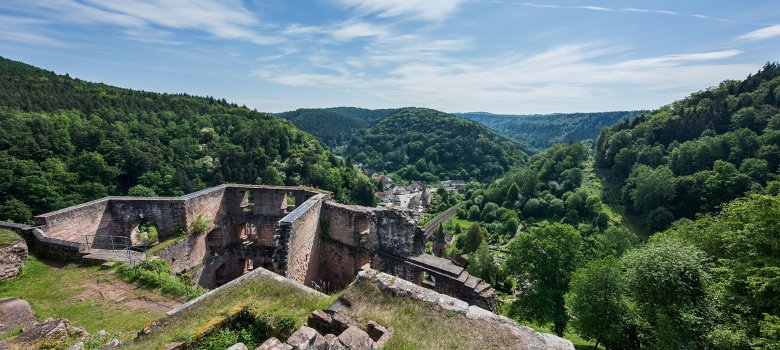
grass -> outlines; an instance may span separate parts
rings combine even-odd
[[[472,225],[477,222],[458,218],[457,215],[456,215],[444,222],[444,227],[449,229],[450,228],[454,229],[454,227],[458,224],[460,224],[462,232],[464,232]]]
[[[292,286],[262,277],[256,277],[239,284],[229,286],[210,297],[175,315],[162,320],[163,325],[151,334],[137,338],[123,347],[127,349],[159,349],[173,343],[189,341],[197,339],[207,330],[221,323],[227,318],[232,316],[243,310],[248,309],[255,313],[268,315],[273,319],[291,319],[296,321],[295,328],[304,324],[305,320],[313,310],[326,308],[334,301],[334,297],[325,297],[300,290]]]
[[[108,282],[116,279],[113,269],[102,268],[98,266],[82,266],[70,264],[60,267],[55,267],[44,262],[31,255],[18,277],[0,282],[0,297],[16,297],[29,301],[38,319],[57,317],[67,318],[71,324],[83,327],[92,332],[106,330],[119,334],[131,335],[140,330],[154,319],[162,316],[164,312],[153,312],[142,309],[130,309],[119,307],[114,301],[97,298],[86,298],[80,297],[85,290],[84,281],[101,281]]]
[[[433,304],[410,298],[392,296],[381,292],[377,287],[367,281],[360,281],[344,291],[342,297],[352,305],[345,312],[361,324],[365,324],[370,320],[393,329],[394,333],[382,349],[388,350],[439,349],[507,349],[511,347],[513,339],[506,329],[498,327],[494,324],[478,320],[471,320],[462,315],[444,310]]]
[[[22,239],[19,235],[12,231],[7,229],[0,229],[0,247],[4,247],[10,245],[14,243],[22,240]]]

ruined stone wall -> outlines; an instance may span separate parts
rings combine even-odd
[[[158,257],[166,261],[169,265],[174,273],[179,273],[202,263],[207,257],[208,252],[205,241],[206,234],[188,236],[155,254]]]
[[[213,226],[218,224],[226,218],[228,214],[229,200],[231,196],[227,195],[225,185],[219,187],[203,190],[179,198],[185,202],[186,214],[186,223],[184,226],[185,230],[191,228],[193,224],[199,217],[207,221],[211,226],[207,231],[211,230]],[[230,233],[230,227],[226,232]]]
[[[36,217],[36,226],[40,226],[47,235],[52,238],[74,242],[85,242],[85,235],[94,235],[100,232],[110,232],[113,228],[114,224],[109,210],[111,196],[79,205],[44,214]]]
[[[319,228],[320,212],[325,196],[320,194],[310,198],[299,206],[279,222],[274,259],[277,263],[280,271],[284,271],[287,277],[305,284],[310,285],[318,280],[320,265],[320,245]]]
[[[176,230],[186,224],[186,209],[185,202],[179,199],[161,198],[119,197],[113,197],[110,202],[110,214],[115,225],[112,234],[116,235],[129,237],[133,229],[137,227],[140,222],[145,219],[152,223],[156,228],[161,241],[175,236]]]
[[[332,239],[348,246],[359,247],[368,241],[368,235],[373,214],[373,208],[345,205],[329,201],[323,203],[322,214],[322,218],[328,222],[328,236]]]
[[[423,252],[425,245],[425,237],[423,229],[419,227],[413,219],[410,211],[406,210],[397,210],[382,208],[373,210],[374,218],[370,225],[369,236],[367,244],[372,250],[376,250],[385,254],[393,255],[399,257],[404,257],[418,255]]]

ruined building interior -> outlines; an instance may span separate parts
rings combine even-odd
[[[160,243],[186,232],[191,234],[154,254],[168,262],[176,273],[187,272],[200,285],[207,288],[217,287],[257,267],[264,267],[308,286],[329,292],[338,291],[352,282],[362,266],[368,266],[487,309],[495,306],[495,291],[488,285],[448,260],[423,253],[425,245],[425,234],[406,210],[343,205],[332,201],[329,193],[310,188],[230,184],[214,187],[179,197],[109,197],[37,216],[36,225],[25,233],[40,253],[60,258],[77,259],[89,253],[117,248],[117,241],[139,246],[138,228],[143,222],[156,226]],[[192,233],[195,222],[207,223],[207,230]]]

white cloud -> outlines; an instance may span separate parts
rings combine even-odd
[[[137,0],[133,1],[115,0],[85,0],[81,2],[74,0],[31,0],[23,2],[2,5],[16,10],[25,11],[40,16],[45,16],[57,21],[84,24],[107,24],[125,28],[129,38],[160,42],[164,42],[166,34],[150,38],[138,33],[161,34],[155,27],[174,29],[184,29],[202,31],[210,34],[217,38],[227,39],[244,40],[259,44],[270,44],[280,42],[279,38],[258,34],[257,28],[259,20],[238,1],[234,0],[217,1],[213,0]]]
[[[710,16],[706,15],[687,13],[663,9],[626,8],[611,8],[591,5],[575,6],[568,6],[544,4],[525,2],[518,2],[498,0],[491,1],[496,4],[515,5],[534,8],[580,10],[611,12],[628,12],[650,14],[658,14],[674,16],[689,17],[698,19],[722,22],[727,23],[757,25],[766,25],[763,23],[745,22],[732,20],[724,18]]]
[[[353,8],[365,14],[375,14],[381,17],[402,17],[427,20],[441,20],[446,18],[456,10],[463,0],[336,0],[341,4],[350,8]]]
[[[753,31],[745,34],[738,37],[738,39],[749,40],[762,40],[780,36],[780,25],[774,25],[768,27]]]
[[[331,31],[330,33],[335,39],[347,41],[357,38],[376,37],[386,36],[389,32],[384,27],[365,22],[356,22],[354,23],[346,23]]]
[[[484,58],[465,59],[461,56],[451,57],[445,52],[434,53],[412,48],[405,50],[404,60],[378,55],[379,47],[360,56],[361,65],[344,64],[341,70],[332,69],[328,72],[317,72],[304,66],[280,66],[269,69],[255,70],[255,74],[263,79],[290,86],[326,88],[343,92],[343,101],[333,101],[334,105],[356,103],[369,107],[423,105],[447,111],[486,110],[505,113],[539,113],[651,108],[666,104],[726,79],[741,78],[758,68],[752,65],[716,62],[741,54],[738,50],[690,53],[626,60],[611,60],[612,54],[629,54],[625,48],[587,45],[565,45],[550,48],[541,52]],[[359,100],[368,93],[378,98]],[[376,70],[366,69],[372,66],[381,66]]]
[[[0,40],[7,41],[12,41],[46,46],[61,47],[65,44],[41,32],[41,28],[49,23],[45,21],[29,18],[25,18],[0,15]]]

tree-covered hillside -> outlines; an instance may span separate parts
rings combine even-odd
[[[557,143],[566,143],[592,139],[596,139],[601,129],[612,125],[622,120],[631,120],[646,111],[615,111],[613,112],[581,113],[564,113],[533,115],[501,115],[481,112],[467,113],[456,113],[456,115],[475,121],[494,130],[507,135],[523,143],[530,145],[527,150],[535,153]]]
[[[404,179],[411,180],[435,181],[441,179],[471,179],[484,180],[501,176],[511,165],[518,164],[526,157],[515,142],[496,133],[474,122],[434,110],[421,108],[405,108],[385,118],[355,135],[350,141],[345,153],[369,168],[380,171],[395,172]]]
[[[75,79],[0,57],[0,127],[4,135],[0,140],[0,219],[29,222],[33,215],[109,195],[176,195],[227,182],[301,185],[310,185],[333,191],[338,199],[345,202],[371,204],[374,200],[372,182],[353,167],[329,153],[315,139],[281,119],[212,98],[135,91]]]
[[[676,218],[693,217],[696,213],[713,211],[723,204],[749,193],[777,193],[780,188],[778,169],[780,162],[780,64],[766,64],[759,72],[742,81],[725,81],[717,87],[695,93],[688,97],[630,121],[623,122],[604,130],[596,141],[596,165],[610,171],[622,186],[621,196],[616,200],[624,205],[629,212],[641,215],[647,227],[654,231],[664,229]]]
[[[397,109],[379,109],[375,110],[352,107],[336,107],[332,108],[300,109],[294,111],[284,112],[276,115],[290,121],[297,127],[302,130],[308,132],[317,138],[324,144],[331,147],[340,145],[345,143],[351,136],[355,132],[366,128],[376,121],[390,114],[397,112]]]

